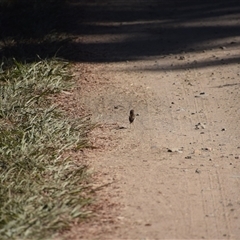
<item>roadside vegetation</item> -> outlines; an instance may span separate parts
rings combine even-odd
[[[11,22],[12,32],[10,27],[1,38],[0,95],[0,228],[0,239],[44,239],[48,238],[58,231],[69,228],[72,221],[80,221],[89,215],[88,207],[91,203],[90,190],[87,183],[88,181],[87,166],[68,157],[65,151],[78,150],[89,146],[87,136],[92,127],[88,120],[83,117],[71,119],[55,105],[51,104],[51,96],[69,88],[73,85],[70,65],[67,61],[51,56],[47,58],[42,58],[35,53],[31,52],[31,59],[23,47],[33,40],[30,36],[20,35],[21,29],[16,28],[15,23]],[[15,12],[14,3],[17,7],[20,1],[0,1],[1,6],[10,11],[8,15],[2,12],[1,18],[5,19]],[[39,37],[34,40],[40,42],[47,37],[43,34],[44,30]],[[37,1],[32,1],[31,7],[36,7]],[[44,19],[42,27],[49,27]],[[48,37],[52,35],[47,28]],[[43,3],[50,4],[50,0]],[[23,1],[26,5],[30,1]],[[40,27],[42,22],[37,22]],[[56,32],[53,37],[56,38]]]

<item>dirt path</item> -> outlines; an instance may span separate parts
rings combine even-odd
[[[96,145],[105,150],[87,153],[94,170],[103,174],[100,179],[103,183],[111,183],[103,190],[111,196],[111,202],[120,203],[121,206],[114,221],[103,221],[101,226],[92,226],[92,234],[80,235],[92,239],[224,239],[240,239],[240,105],[240,67],[239,4],[235,1],[229,1],[228,5],[222,1],[196,1],[191,6],[190,1],[157,1],[106,1],[87,3],[79,3],[82,9],[84,22],[81,34],[78,35],[79,51],[85,54],[85,62],[77,65],[79,72],[75,72],[79,78],[84,90],[80,91],[79,101],[84,103],[92,112],[92,120],[104,125],[94,131],[93,136]],[[131,129],[128,122],[129,109],[134,109],[139,115]],[[79,236],[77,229],[74,229],[76,240]]]

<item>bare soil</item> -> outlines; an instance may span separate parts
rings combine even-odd
[[[75,75],[79,85],[74,92],[79,104],[90,111],[92,121],[101,124],[91,133],[91,139],[96,149],[84,151],[96,178],[95,187],[104,185],[97,193],[98,207],[95,217],[88,223],[76,225],[63,237],[70,239],[240,239],[240,70],[240,7],[238,1],[132,1],[108,1],[75,1],[73,6],[81,12],[76,33],[76,43],[81,58],[75,66]],[[140,114],[131,126],[128,121],[128,116],[131,109]]]

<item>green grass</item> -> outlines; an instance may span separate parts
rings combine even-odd
[[[75,119],[70,119],[61,111],[51,104],[49,96],[69,88],[72,79],[69,69],[68,63],[57,59],[43,60],[28,64],[23,64],[14,60],[10,61],[3,58],[0,71],[0,198],[0,239],[45,239],[57,231],[68,228],[73,219],[81,219],[89,216],[88,207],[91,201],[86,181],[87,177],[87,166],[65,157],[67,150],[73,149],[77,150],[88,146],[87,133],[93,128],[85,118]]]

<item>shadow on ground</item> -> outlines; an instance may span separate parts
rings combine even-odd
[[[180,54],[184,52],[200,52],[218,48],[240,47],[240,0],[207,0],[184,0],[180,1],[174,0],[129,1],[91,0],[73,0],[66,3],[62,2],[59,8],[48,8],[47,12],[43,9],[39,12],[33,12],[28,9],[20,9],[8,8],[8,11],[2,10],[0,15],[1,23],[1,37],[0,54],[3,56],[19,58],[26,61],[33,61],[37,55],[43,58],[56,56],[75,62],[112,62],[138,60],[156,56],[163,57],[170,54]],[[203,67],[213,65],[223,64],[220,60],[211,60],[200,64],[193,64],[187,67]],[[240,54],[224,59],[224,64],[235,63],[240,62]],[[236,40],[227,41],[231,38]]]

